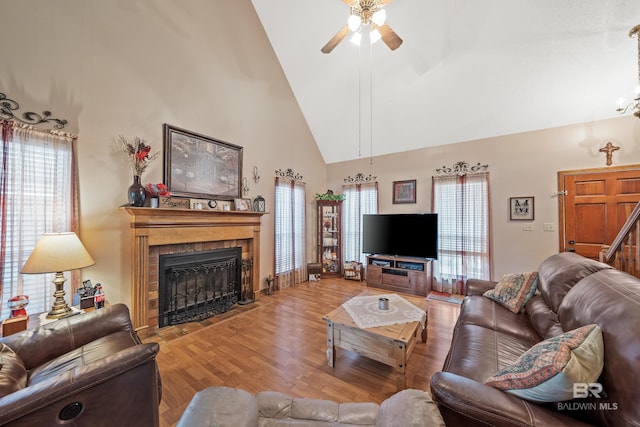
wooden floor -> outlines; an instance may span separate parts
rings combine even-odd
[[[346,281],[341,279],[323,279],[308,286],[307,283],[275,293],[270,296],[263,295],[253,308],[239,311],[205,327],[183,328],[179,334],[172,334],[167,341],[160,334],[144,341],[160,341],[161,350],[157,359],[163,383],[163,397],[160,406],[161,426],[174,426],[195,393],[209,386],[222,385],[241,388],[252,393],[267,390],[280,391],[294,396],[334,400],[338,402],[353,401],[369,401],[380,403],[396,392],[395,379],[392,368],[345,350],[337,349],[336,368],[328,367],[326,356],[326,326],[321,317],[366,288],[363,282]],[[429,301],[427,344],[417,343],[407,366],[407,388],[428,389],[431,375],[440,370],[449,348],[453,327],[459,313],[459,305],[437,301]]]

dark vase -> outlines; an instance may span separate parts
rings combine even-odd
[[[137,207],[143,207],[145,203],[146,197],[146,191],[144,186],[140,182],[140,176],[134,174],[134,180],[132,185],[128,189],[128,197],[129,205]]]

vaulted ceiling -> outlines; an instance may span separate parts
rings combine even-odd
[[[393,52],[380,42],[369,47],[364,44],[359,48],[345,39],[329,54],[322,54],[320,48],[346,23],[350,8],[341,0],[251,0],[325,161],[330,163],[421,148],[617,117],[617,101],[619,97],[631,98],[638,83],[638,41],[628,36],[629,30],[640,22],[640,0],[395,0],[386,6],[387,22],[405,42]]]

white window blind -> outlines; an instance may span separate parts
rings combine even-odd
[[[16,126],[11,137],[4,138],[0,146],[0,208],[2,212],[2,237],[0,241],[2,252],[2,272],[0,276],[0,288],[2,296],[2,318],[8,318],[10,313],[6,303],[10,297],[20,295],[28,295],[30,299],[27,309],[28,313],[48,311],[52,303],[54,287],[51,281],[54,274],[24,275],[19,273],[43,232],[70,232],[73,214],[72,187],[72,142],[67,138],[61,138],[50,134]],[[65,290],[69,299],[71,281],[65,282]],[[69,279],[71,274],[66,271],[65,276]]]
[[[275,199],[275,258],[276,286],[283,288],[305,281],[306,260],[305,241],[305,207],[306,195],[304,183],[298,181],[276,178]]]
[[[365,183],[363,184],[352,184],[343,186],[343,193],[345,197],[342,210],[343,220],[342,226],[343,232],[343,244],[342,253],[345,261],[355,261],[366,262],[366,256],[362,252],[362,216],[365,214],[378,214],[378,190],[377,183]]]
[[[462,176],[445,176],[433,178],[433,210],[438,213],[439,225],[439,258],[435,265],[435,290],[458,293],[463,292],[464,282],[469,278],[490,279],[489,198],[489,174],[471,174]]]

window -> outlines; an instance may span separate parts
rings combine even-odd
[[[343,185],[343,193],[345,197],[343,204],[343,245],[342,252],[345,261],[358,261],[366,264],[366,256],[362,252],[362,216],[365,214],[378,214],[378,192],[377,183],[366,183],[364,184]]]
[[[490,279],[489,210],[489,192],[488,173],[433,177],[433,208],[439,218],[439,259],[435,264],[434,289],[447,292],[463,293],[465,280],[469,278]]]
[[[276,176],[275,201],[275,256],[276,288],[281,289],[305,281],[306,262],[305,245],[305,206],[306,196],[304,183],[294,180],[282,179]]]
[[[10,314],[7,304],[9,298],[19,295],[29,295],[27,311],[33,313],[48,311],[52,305],[54,288],[51,274],[26,275],[20,274],[20,270],[43,233],[71,231],[74,217],[73,176],[73,138],[35,130],[8,122],[0,122],[3,129],[0,145],[0,209],[2,213],[0,248],[0,264],[2,271],[0,275],[1,317],[6,319]],[[71,288],[71,281],[67,280],[65,287]],[[69,303],[70,289],[65,289]],[[64,275],[69,279],[71,272]]]

